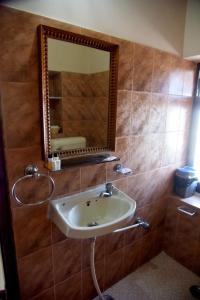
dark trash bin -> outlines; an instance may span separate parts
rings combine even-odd
[[[187,166],[184,167],[176,169],[175,176],[174,190],[177,195],[183,198],[187,198],[192,196],[195,193],[198,181],[197,174],[196,176],[196,171],[194,168]]]

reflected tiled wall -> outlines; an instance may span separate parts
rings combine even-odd
[[[90,74],[84,74],[61,72],[62,109],[63,111],[62,118],[63,122],[62,123],[64,136],[82,136],[86,138],[88,148],[89,147],[105,147],[107,142],[107,128],[108,108],[109,86],[109,73],[108,71]]]
[[[110,235],[97,239],[96,265],[100,286],[106,288],[130,272],[160,251],[162,246],[163,226],[166,204],[165,196],[171,189],[171,181],[173,172],[176,167],[184,164],[187,151],[187,142],[192,104],[192,94],[195,65],[168,53],[134,43],[121,40],[88,30],[61,23],[56,21],[7,8],[0,7],[0,36],[1,42],[0,53],[0,88],[3,102],[5,146],[7,161],[7,169],[10,189],[15,180],[23,174],[24,167],[30,163],[36,163],[41,170],[47,172],[43,167],[41,152],[40,102],[38,94],[39,86],[38,73],[37,28],[38,24],[43,24],[80,33],[114,42],[119,44],[119,69],[116,152],[121,158],[121,162],[135,171],[134,176],[126,177],[113,173],[114,163],[70,169],[53,174],[56,184],[56,196],[82,191],[91,186],[108,181],[113,181],[115,185],[127,193],[138,202],[136,215],[143,217],[151,223],[151,228],[147,233],[141,229]],[[52,300],[59,299],[78,300],[90,300],[94,294],[89,267],[89,241],[74,240],[66,239],[52,223],[46,219],[47,207],[18,207],[10,196],[15,240],[22,300]]]
[[[89,74],[66,72],[59,72],[49,71],[49,79],[50,109],[50,115],[51,125],[58,125],[61,129],[59,133],[53,136],[54,138],[58,137],[72,137],[81,136],[86,138],[86,143],[87,147],[105,147],[107,143],[107,130],[108,108],[109,86],[109,72],[107,71]],[[60,96],[59,100],[53,97],[56,96]]]

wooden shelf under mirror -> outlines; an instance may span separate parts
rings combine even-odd
[[[47,159],[49,153],[56,151],[61,159],[77,156],[81,157],[90,154],[103,153],[115,150],[116,117],[117,99],[118,55],[118,45],[94,38],[50,27],[41,24],[38,29],[41,63],[40,67],[41,75],[41,88],[40,92],[42,101],[43,132],[44,146],[44,158]],[[71,138],[81,139],[86,141],[85,146],[80,146],[77,142],[77,147],[69,148],[68,143]],[[57,136],[58,142],[53,144],[51,133],[51,126],[59,126],[60,128]],[[60,135],[66,139],[66,145],[59,147]]]

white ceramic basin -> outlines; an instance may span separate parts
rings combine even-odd
[[[127,195],[114,187],[112,197],[99,197],[100,193],[105,190],[105,185],[101,185],[89,190],[88,191],[57,199],[51,201],[49,208],[49,217],[67,237],[74,238],[88,238],[103,235],[122,227],[133,217],[136,207],[136,202]]]

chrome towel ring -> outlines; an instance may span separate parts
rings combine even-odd
[[[49,201],[51,198],[54,192],[55,188],[55,183],[52,177],[46,174],[38,172],[38,167],[34,165],[28,165],[25,169],[25,174],[24,176],[19,178],[14,184],[12,188],[12,195],[18,204],[19,203],[20,205],[33,206],[40,205]],[[16,193],[16,187],[18,183],[26,179],[30,178],[34,178],[35,177],[36,179],[40,177],[44,177],[48,178],[51,185],[51,189],[50,193],[46,199],[44,200],[33,203],[24,203],[23,200],[19,199]]]

